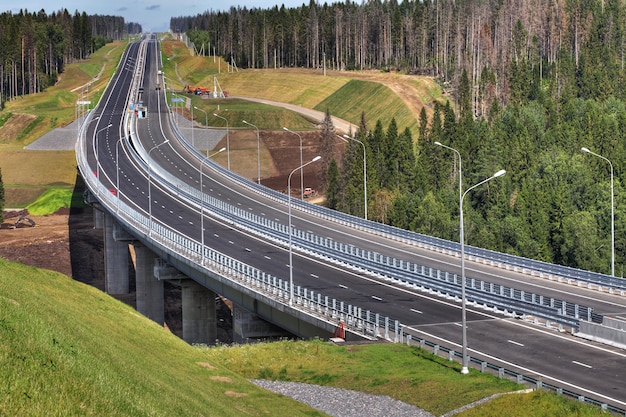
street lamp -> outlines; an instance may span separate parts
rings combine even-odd
[[[99,133],[102,131],[109,129],[112,125],[113,124],[108,124],[107,126],[96,131],[95,135],[94,133],[95,139],[95,144],[96,150],[95,148],[96,166],[96,176],[98,181],[100,181],[100,171],[99,150]]]
[[[202,265],[204,265],[204,233],[204,201],[202,197],[203,193],[203,175],[202,168],[205,162],[205,161],[219,153],[227,149],[224,147],[212,154],[207,156],[201,160],[200,167],[199,172],[200,170],[200,190],[201,196],[200,200],[201,210],[201,235],[202,257]]]
[[[300,145],[300,162],[301,166],[303,164],[302,147],[302,139],[301,135],[296,132],[292,131],[289,129],[285,127],[283,127],[284,130],[297,135],[299,137]],[[304,195],[303,174],[303,170],[301,170],[301,181],[300,185],[301,191],[301,199],[304,200]]]
[[[208,113],[204,110],[195,106],[194,107],[193,105],[194,109],[204,112],[202,113],[205,113],[205,124],[208,128]]]
[[[191,125],[192,143],[192,147],[195,149],[194,129],[194,114],[193,112],[194,106],[191,106]]]
[[[169,139],[166,139],[165,141],[151,148],[148,152],[148,187],[149,209],[149,218],[150,222],[149,227],[149,236],[153,235],[152,234],[152,214],[151,205],[152,201],[151,194],[151,160],[150,155],[152,151],[165,144],[169,142]]]
[[[226,122],[227,138],[227,167],[229,171],[230,169],[230,155],[229,136],[229,128],[228,121],[226,118],[215,113],[213,113],[214,116],[224,120]]]
[[[614,226],[614,182],[613,165],[609,159],[603,156],[598,154],[591,151],[587,147],[582,147],[581,150],[583,152],[588,153],[604,160],[609,163],[610,167],[610,171],[611,185],[610,184],[611,192],[611,276],[615,277],[615,249]]]
[[[459,228],[460,232],[461,260],[461,292],[462,314],[462,368],[461,373],[465,374],[469,373],[468,365],[467,344],[466,306],[466,291],[465,266],[464,243],[464,227],[463,204],[464,197],[468,192],[494,178],[504,175],[507,172],[504,170],[500,170],[490,177],[469,188],[463,193],[462,188],[462,166],[460,153],[454,148],[444,145],[438,141],[434,143],[437,145],[453,151],[459,157],[459,220],[460,224]]]
[[[366,154],[366,149],[365,144],[361,141],[348,135],[344,134],[342,139],[349,139],[357,142],[361,144],[363,148],[363,164],[364,186],[364,217],[367,221],[368,217],[368,213],[367,192],[367,177]]]
[[[253,124],[248,122],[245,120],[243,120],[243,123],[247,124],[255,128],[257,133],[257,141],[258,161],[258,170],[257,181],[259,185],[261,184],[260,179],[260,140],[259,131],[258,127]]]
[[[293,304],[293,263],[292,235],[292,226],[291,203],[291,186],[290,188],[292,174],[296,171],[303,168],[308,165],[321,159],[321,156],[317,156],[308,162],[299,166],[292,171],[291,172],[288,177],[288,212],[289,226],[288,224],[289,232],[289,262],[290,284],[290,292],[289,305],[292,306]]]

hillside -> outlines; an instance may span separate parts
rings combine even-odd
[[[77,282],[61,274],[0,260],[0,378],[3,382],[3,393],[0,397],[0,415],[54,416],[91,415],[104,416],[179,416],[188,415],[251,416],[268,415],[313,416],[322,414],[290,399],[266,392],[225,368],[219,362],[208,363],[204,354],[140,315],[132,309],[94,288]]]

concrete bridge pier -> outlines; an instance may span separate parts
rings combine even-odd
[[[129,293],[129,259],[128,242],[134,239],[124,231],[114,217],[106,212],[104,220],[104,249],[105,253],[104,257],[105,265],[105,289],[106,293],[112,295]]]
[[[194,343],[212,345],[216,344],[217,332],[217,317],[215,305],[216,293],[190,279],[181,282],[182,290],[182,308],[183,338],[187,343],[194,344]]]
[[[155,265],[157,257],[150,249],[140,244],[134,244],[135,260],[136,306],[137,311],[162,326],[163,326],[165,321],[164,314],[164,288],[163,281],[157,279],[155,275]]]
[[[233,339],[235,343],[243,344],[254,340],[267,339],[274,339],[282,337],[295,337],[291,333],[281,328],[270,323],[244,308],[233,304]]]
[[[190,344],[202,344],[213,345],[216,343],[217,333],[216,293],[208,289],[187,276],[176,269],[160,260],[158,260],[154,268],[154,275],[159,280],[167,280],[174,284],[179,284],[181,288],[183,340]]]

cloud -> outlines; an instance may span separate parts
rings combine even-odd
[[[152,6],[147,6],[146,9],[147,10],[151,11],[158,10],[160,9],[160,5],[150,5]]]

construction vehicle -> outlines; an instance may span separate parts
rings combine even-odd
[[[204,87],[196,87],[188,85],[185,85],[183,91],[188,93],[191,94],[202,95],[207,94],[211,91],[210,90]]]

